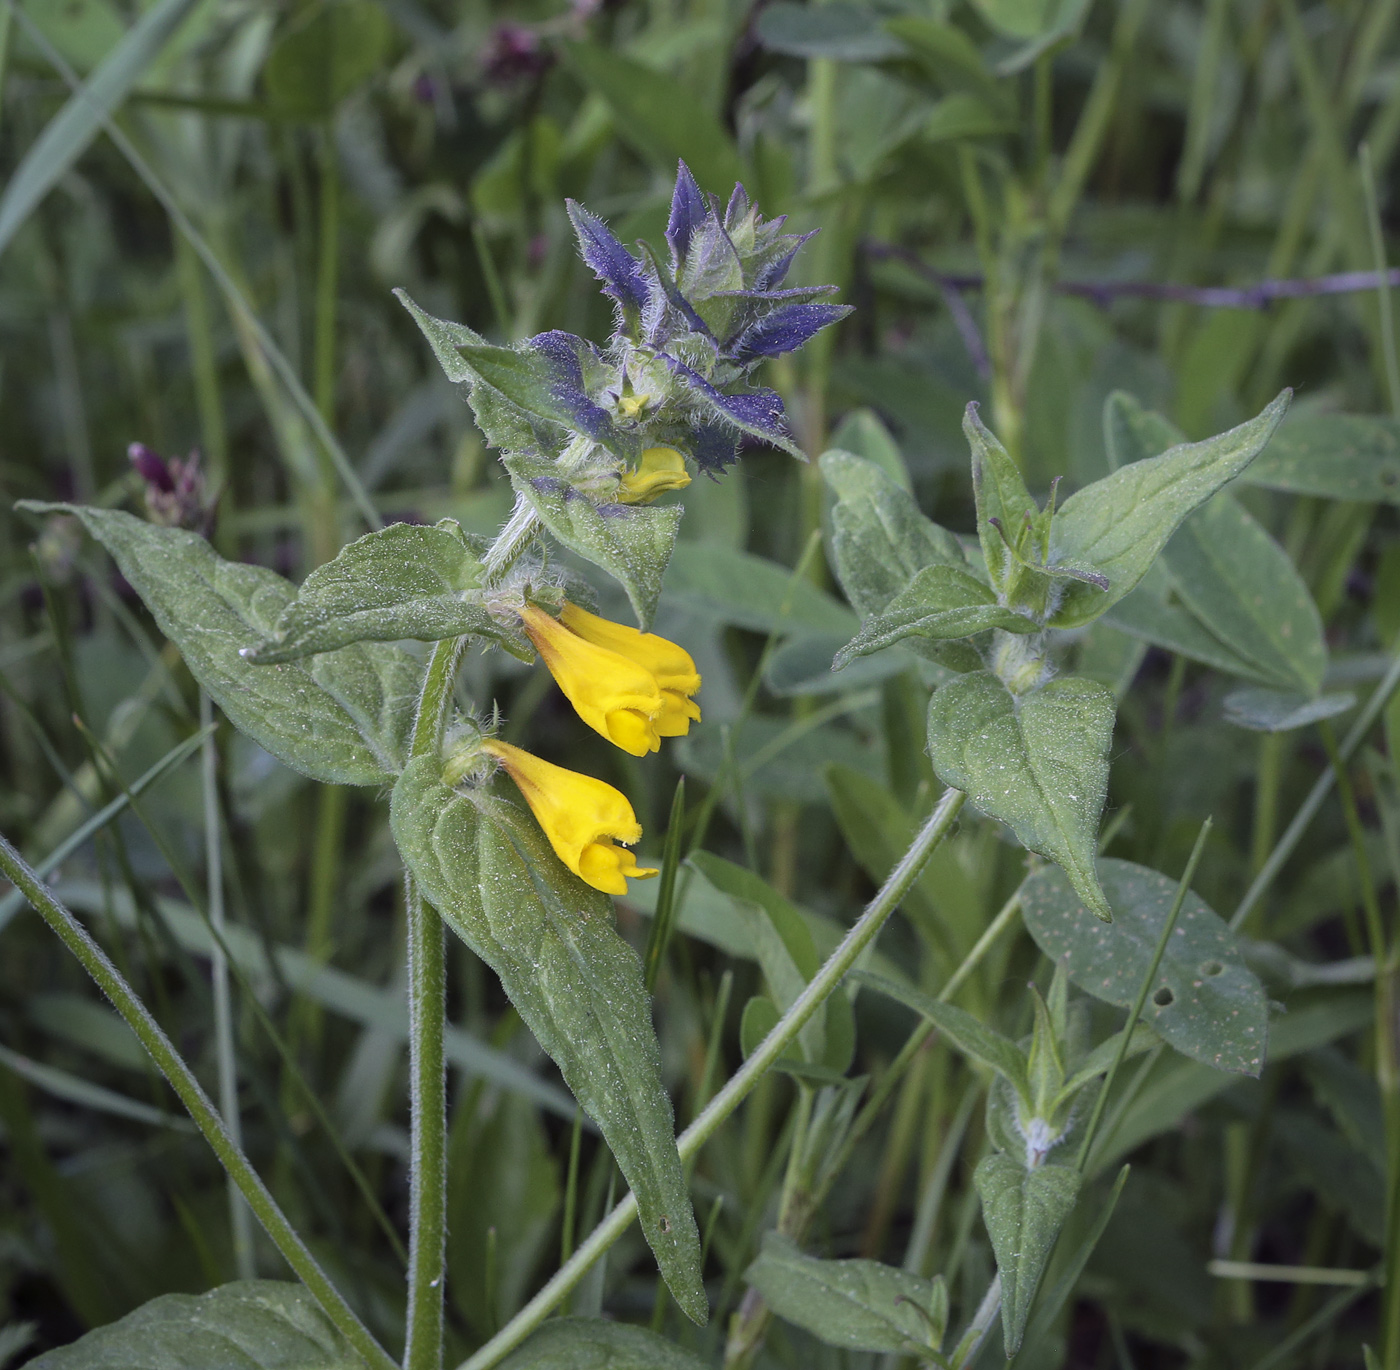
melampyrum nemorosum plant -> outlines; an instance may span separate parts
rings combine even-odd
[[[604,346],[556,330],[505,348],[400,296],[497,451],[515,492],[514,511],[493,540],[471,535],[454,522],[375,529],[294,586],[267,569],[221,559],[170,498],[151,505],[157,522],[109,509],[32,503],[34,512],[71,514],[106,547],[200,684],[235,725],[279,760],[321,782],[390,788],[391,829],[405,864],[410,958],[412,1148],[406,1367],[437,1367],[442,1360],[445,1151],[443,1060],[445,925],[492,967],[521,1016],[604,1136],[631,1190],[534,1299],[467,1363],[492,1366],[529,1336],[636,1217],[678,1306],[698,1323],[710,1313],[685,1167],[765,1072],[778,1066],[798,1076],[800,1116],[777,1229],[749,1273],[751,1291],[731,1328],[728,1363],[749,1363],[772,1310],[835,1343],[965,1365],[1001,1308],[1006,1349],[1019,1345],[1055,1234],[1077,1202],[1079,1169],[1065,1164],[1099,1081],[1125,1054],[1159,1038],[1224,1068],[1258,1072],[1264,1055],[1264,999],[1216,917],[1196,899],[1183,912],[1232,998],[1228,1028],[1173,960],[1142,955],[1142,928],[1170,927],[1187,894],[1153,872],[1095,858],[1116,704],[1108,688],[1062,670],[1065,644],[1135,590],[1179,524],[1249,465],[1284,414],[1286,393],[1250,422],[1200,444],[1163,442],[1160,423],[1118,398],[1118,469],[1063,501],[1035,502],[1015,464],[968,406],[977,538],[962,539],[925,518],[911,494],[871,460],[833,450],[820,463],[831,493],[829,557],[863,624],[834,665],[899,645],[923,658],[932,766],[946,787],[876,897],[825,962],[806,954],[787,1001],[745,1017],[747,1060],[677,1139],[638,956],[614,929],[610,897],[652,874],[630,851],[642,833],[625,794],[502,740],[489,700],[455,714],[457,668],[469,644],[544,662],[584,725],[635,757],[701,724],[701,679],[686,648],[649,632],[681,517],[691,471],[720,477],[747,438],[794,453],[778,394],[752,382],[763,361],[795,349],[846,312],[826,287],[783,287],[801,238],[764,219],[738,186],[723,210],[679,168],[663,251],[630,252],[595,215],[569,204],[581,252],[615,306],[615,331]],[[1026,848],[1056,864],[1037,869],[937,999],[861,974],[922,1015],[910,1049],[936,1028],[995,1077],[988,1103],[989,1155],[977,1179],[1001,1276],[955,1349],[946,1355],[947,1290],[872,1262],[821,1262],[800,1252],[811,1218],[885,1094],[849,1079],[852,1016],[844,982],[967,802],[1009,827]],[[120,1007],[189,1105],[250,1204],[340,1336],[371,1364],[391,1364],[305,1247],[226,1133],[183,1062],[106,958],[5,847],[4,866]],[[1000,927],[1019,910],[1058,968],[1047,998],[1032,993],[1033,1032],[1017,1044],[947,1003]],[[618,580],[640,626],[600,618],[587,582],[559,567],[554,542]],[[1068,983],[1135,1012],[1125,1030],[1093,1046]],[[894,1331],[860,1332],[830,1323],[828,1301],[800,1295],[814,1285],[864,1300]],[[539,1333],[556,1341],[613,1335],[571,1320]],[[1167,982],[1137,1030],[1134,1022],[1161,964]]]

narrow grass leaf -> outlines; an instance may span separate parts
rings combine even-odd
[[[4,252],[18,231],[50,191],[96,138],[105,122],[159,56],[184,19],[195,9],[200,0],[158,0],[135,24],[87,80],[69,99],[36,139],[0,195],[0,253]]]

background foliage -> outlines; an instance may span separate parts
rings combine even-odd
[[[677,158],[722,196],[740,177],[765,212],[820,229],[795,270],[858,308],[800,355],[767,366],[802,447],[843,446],[878,464],[943,525],[974,529],[961,427],[969,399],[1018,460],[1042,501],[1056,476],[1068,493],[1118,463],[1257,414],[1283,385],[1297,389],[1293,412],[1245,485],[1170,545],[1163,580],[1072,646],[1075,669],[1120,695],[1102,852],[1176,879],[1202,822],[1215,817],[1196,892],[1228,918],[1317,777],[1327,770],[1333,728],[1318,699],[1366,695],[1400,636],[1400,426],[1378,415],[1400,405],[1386,299],[1372,292],[1286,298],[1267,310],[1254,287],[1383,261],[1400,119],[1400,37],[1391,0],[790,3],[624,0],[568,10],[467,0],[31,0],[0,14],[0,828],[38,862],[199,727],[198,692],[135,598],[75,525],[10,512],[17,498],[77,500],[139,509],[146,487],[126,453],[132,441],[169,456],[200,448],[211,535],[223,554],[300,577],[361,531],[357,498],[391,518],[452,518],[491,535],[509,510],[510,484],[390,288],[504,343],[551,328],[604,337],[611,319],[577,257],[565,197],[606,217],[621,239],[660,242]],[[1023,1366],[1357,1366],[1386,1300],[1373,1291],[1396,1155],[1386,1149],[1366,920],[1391,925],[1400,866],[1400,797],[1384,726],[1358,755],[1274,884],[1245,917],[1246,951],[1276,1004],[1263,1078],[1253,1081],[1170,1052],[1160,1057],[1096,1163],[1082,1225],[1100,1213],[1130,1154],[1134,1167],[1092,1257],[1062,1307],[1045,1311],[1016,1363]],[[680,930],[655,983],[663,1067],[683,1125],[740,1059],[746,1004],[776,988],[752,928],[794,905],[824,953],[907,844],[938,789],[922,748],[927,692],[914,658],[885,654],[830,672],[858,623],[812,537],[832,502],[817,466],[755,444],[720,481],[696,480],[665,585],[657,629],[692,651],[704,677],[705,720],[682,744],[638,762],[582,734],[543,669],[498,654],[468,658],[463,688],[506,717],[505,738],[605,779],[631,798],[659,857],[679,771],[688,780]],[[53,879],[211,1083],[220,1051],[235,1053],[245,1144],[283,1206],[369,1326],[390,1346],[402,1338],[404,977],[400,869],[373,791],[315,787],[221,724],[212,779],[190,748],[114,821],[64,854]],[[162,1295],[285,1271],[261,1236],[232,1227],[223,1177],[138,1046],[32,913],[0,902],[0,1354],[16,1363]],[[454,941],[450,1009],[449,1355],[458,1360],[501,1327],[603,1211],[616,1171],[493,979]],[[971,1317],[995,1266],[973,1176],[985,1148],[984,1079],[946,1033],[920,1051],[804,1226],[805,1249],[943,1273],[953,1326]],[[713,1314],[694,1329],[667,1300],[634,1232],[592,1273],[572,1311],[652,1325],[715,1364],[750,1275],[783,1314],[776,1220],[797,1086],[772,1074],[704,1151],[691,1177]],[[889,927],[869,971],[935,994],[1024,876],[1024,852],[969,811]],[[1017,921],[959,992],[958,1004],[1015,1040],[1027,1033],[1051,964]],[[222,814],[230,950],[242,972],[231,1007],[210,993],[210,940],[194,903],[204,897],[206,799]],[[863,990],[855,1000],[852,1075],[879,1078],[913,1025],[907,1008]],[[874,1364],[776,1318],[759,1355],[788,1367]],[[1220,1277],[1209,1261],[1309,1267],[1314,1276],[1275,1282]],[[644,947],[654,887],[636,886],[618,921]],[[1142,282],[1229,287],[1223,296],[1134,290]],[[622,594],[595,575],[602,608],[626,617]],[[56,121],[76,72],[91,95]]]

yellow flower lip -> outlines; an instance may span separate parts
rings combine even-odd
[[[692,481],[686,469],[683,456],[678,450],[668,447],[652,447],[642,453],[637,470],[626,472],[621,477],[617,498],[624,503],[647,503],[666,491],[686,488]]]
[[[633,755],[642,756],[659,749],[661,737],[683,736],[702,715],[690,697],[699,690],[702,681],[688,652],[667,640],[593,615],[567,602],[558,619],[530,604],[521,611],[523,625],[554,678],[583,721],[614,744]]]
[[[631,852],[615,843],[636,843],[643,833],[627,797],[606,782],[557,766],[511,744],[490,738],[482,740],[481,749],[499,760],[520,791],[560,860],[589,885],[611,895],[626,895],[628,878],[651,878],[659,873],[655,868],[640,868]]]

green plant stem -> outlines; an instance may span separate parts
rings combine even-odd
[[[123,792],[94,814],[33,867],[39,879],[44,879],[71,855],[124,811],[133,799],[200,748],[206,734],[200,732],[176,745]],[[0,897],[0,931],[27,901],[17,888]]]
[[[1330,768],[1321,774],[1242,899],[1230,920],[1230,930],[1238,930],[1258,901],[1277,877],[1335,783],[1335,768]],[[1338,749],[1341,760],[1347,763],[1363,741],[1400,684],[1400,656],[1397,656]]]
[[[487,553],[484,562],[484,575],[488,584],[497,583],[510,568],[539,531],[540,521],[532,506],[518,496],[512,513]]]
[[[1052,246],[1057,244],[1064,234],[1110,127],[1113,110],[1141,27],[1149,8],[1147,0],[1128,0],[1120,10],[1112,37],[1109,55],[1099,68],[1067,149],[1049,204],[1047,215]]]
[[[835,1161],[827,1169],[825,1181],[814,1197],[814,1205],[821,1205],[835,1181],[849,1163],[860,1141],[872,1126],[902,1078],[937,1029],[930,1021],[924,1020],[915,1028],[888,1067],[853,1121]],[[957,994],[991,948],[1020,912],[1023,885],[1014,892],[940,991],[938,997],[939,1002],[948,1002]]]
[[[380,1370],[396,1370],[395,1364],[356,1316],[312,1255],[227,1129],[217,1109],[157,1022],[99,945],[66,907],[56,900],[5,837],[0,834],[0,868],[71,951],[128,1024],[171,1085],[265,1230],[332,1322],[367,1364]]]
[[[209,922],[217,933],[211,953],[211,981],[220,1107],[226,1127],[235,1146],[243,1148],[228,958],[222,940],[225,924],[222,837],[217,784],[218,756],[211,700],[202,688],[199,699],[199,718],[203,736],[201,752],[201,774]],[[231,1174],[226,1177],[235,1267],[239,1279],[253,1279],[256,1274],[251,1214]]]
[[[970,1324],[949,1359],[950,1370],[966,1370],[971,1366],[1000,1311],[1001,1303],[1001,1283],[999,1274],[994,1276]]]
[[[678,1139],[679,1154],[684,1163],[697,1154],[796,1038],[800,1031],[836,988],[912,887],[935,849],[952,830],[965,799],[963,792],[947,789],[903,857],[850,930],[773,1029]],[[460,1366],[458,1370],[487,1370],[519,1345],[580,1281],[585,1273],[624,1233],[638,1214],[635,1196],[630,1193],[610,1211],[564,1265],[497,1335]]]
[[[444,1271],[446,1232],[447,1131],[444,1048],[445,1002],[445,934],[440,917],[424,900],[411,874],[404,874],[408,932],[408,970],[410,1022],[410,1188],[407,1334],[404,1357],[404,1370],[436,1370],[442,1364]]]
[[[1174,900],[1158,940],[1151,963],[1142,980],[1138,993],[1122,1030],[1119,1045],[1112,1064],[1096,1097],[1076,1162],[1076,1168],[1081,1175],[1085,1172],[1095,1137],[1101,1122],[1111,1088],[1126,1057],[1132,1036],[1156,977],[1168,943],[1174,929],[1213,824],[1212,818],[1207,817],[1202,825],[1179,882]]]
[[[408,945],[408,989],[410,1024],[410,1222],[407,1325],[404,1370],[438,1370],[442,1363],[444,1274],[446,1231],[447,1130],[444,1044],[446,988],[444,928],[438,913],[425,902],[410,872],[404,873]],[[412,736],[411,755],[416,757],[436,754],[450,706],[457,669],[467,639],[459,638],[436,642],[427,667]]]

